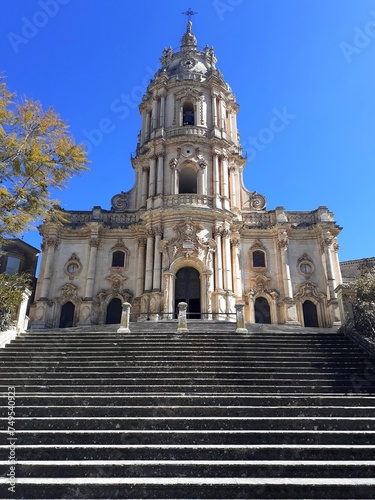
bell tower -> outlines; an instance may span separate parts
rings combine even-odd
[[[199,49],[193,30],[190,14],[179,50],[174,52],[171,47],[165,48],[160,59],[161,67],[148,87],[139,109],[142,117],[142,124],[136,154],[132,161],[136,176],[136,208],[144,213],[142,217],[147,229],[146,270],[145,286],[142,295],[141,310],[150,309],[151,301],[156,302],[156,309],[160,308],[162,302],[165,315],[171,314],[175,307],[175,282],[177,272],[181,276],[189,275],[179,271],[183,268],[194,268],[199,273],[201,286],[200,295],[200,311],[204,318],[210,318],[212,310],[221,311],[223,315],[234,312],[235,299],[242,296],[239,262],[232,254],[239,252],[239,246],[232,248],[232,225],[241,221],[241,207],[250,194],[243,186],[241,173],[246,161],[242,155],[237,127],[238,106],[234,94],[216,66],[217,60],[212,46]],[[181,227],[193,233],[189,238],[180,232]],[[162,250],[162,257],[158,253],[158,244]]]
[[[211,197],[215,208],[233,211],[239,216],[241,189],[240,174],[245,163],[239,143],[236,117],[238,112],[238,106],[233,93],[216,66],[217,59],[212,47],[206,46],[203,50],[199,50],[196,38],[192,30],[192,22],[189,20],[178,52],[174,52],[171,47],[164,49],[160,62],[162,66],[149,86],[140,106],[142,125],[136,156],[132,160],[137,178],[137,208],[150,210],[162,208],[171,196],[182,194],[195,194],[201,197]]]

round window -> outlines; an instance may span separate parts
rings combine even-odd
[[[311,274],[313,270],[312,265],[308,263],[304,262],[300,264],[300,271],[305,274]]]
[[[67,267],[67,271],[70,273],[74,273],[78,271],[79,267],[77,263],[69,263]]]

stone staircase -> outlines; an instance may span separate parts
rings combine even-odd
[[[118,334],[115,327],[31,332],[19,337],[0,352],[2,403],[1,456],[0,498],[29,499],[369,499],[375,499],[375,372],[373,363],[344,336],[336,332],[254,325],[248,335],[235,334],[235,324],[191,321],[188,334],[176,335],[176,321],[155,323],[131,324],[131,334]],[[16,394],[16,493],[8,492],[9,473],[6,393],[9,386],[14,386]]]

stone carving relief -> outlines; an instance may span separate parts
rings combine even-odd
[[[294,298],[301,301],[307,299],[314,299],[319,302],[327,298],[322,292],[319,292],[317,285],[316,285],[310,281],[308,281],[298,285],[296,293],[294,294]]]
[[[128,193],[122,192],[121,193],[116,195],[112,197],[111,202],[112,210],[119,212],[121,212],[125,211],[128,207],[129,202],[128,199],[129,196]]]
[[[244,210],[248,209],[256,211],[264,210],[266,207],[266,200],[264,196],[259,194],[255,192],[251,193],[249,198],[244,204],[242,208]]]
[[[70,283],[69,282],[61,287],[60,296],[57,300],[62,304],[69,302],[76,303],[80,301],[80,299],[78,295],[78,287]]]
[[[174,229],[178,236],[169,240],[163,239],[160,245],[160,249],[164,256],[165,262],[165,266],[164,271],[168,271],[173,261],[180,257],[188,258],[193,257],[197,258],[203,262],[208,269],[212,260],[212,253],[216,251],[216,242],[211,238],[202,238],[196,233],[203,228],[199,224],[195,223],[190,219],[186,219],[183,223],[175,226]]]
[[[110,284],[112,290],[119,291],[122,289],[125,282],[128,278],[124,276],[117,272],[116,272],[106,277],[107,280]]]

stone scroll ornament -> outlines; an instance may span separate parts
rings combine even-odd
[[[255,192],[253,194],[252,192],[248,202],[251,209],[256,210],[262,210],[266,208],[266,201],[265,197]]]
[[[112,197],[111,201],[111,205],[113,210],[119,212],[125,211],[128,207],[128,193],[122,192],[121,193],[116,195]]]

